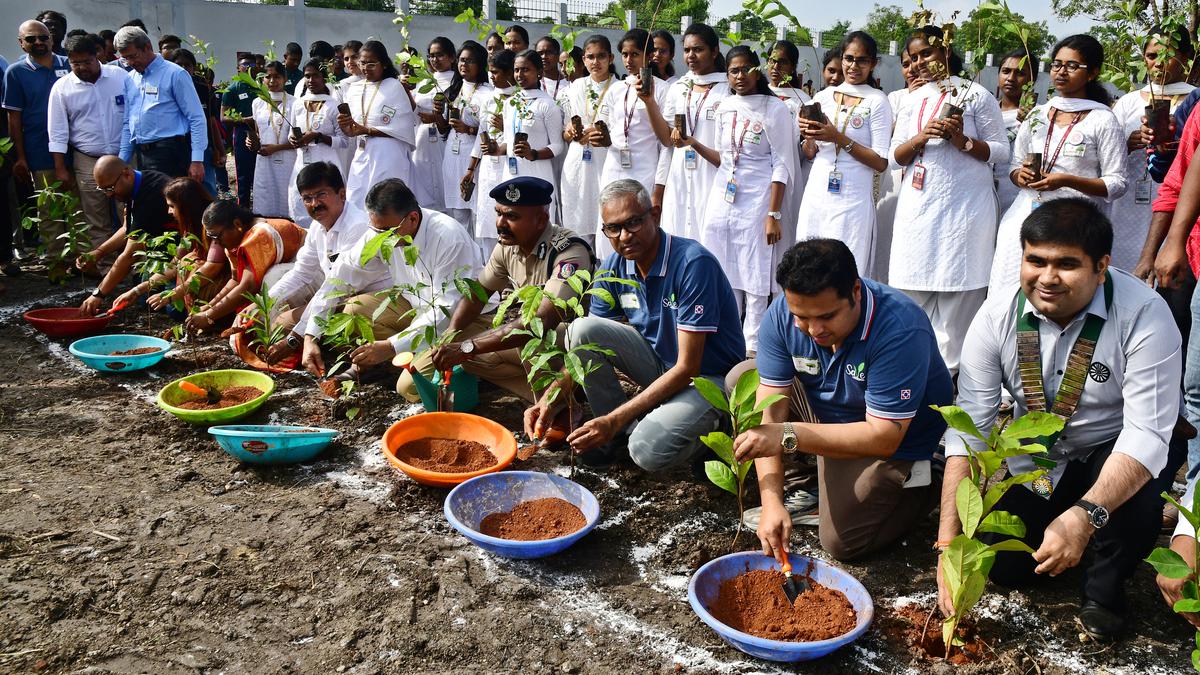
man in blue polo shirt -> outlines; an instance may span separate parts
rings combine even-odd
[[[591,343],[612,351],[612,357],[592,352],[597,369],[581,384],[595,415],[566,439],[587,464],[598,467],[613,462],[626,434],[629,456],[641,468],[651,472],[693,459],[705,449],[698,439],[717,428],[721,417],[690,384],[693,377],[704,376],[719,384],[727,372],[745,356],[745,344],[733,291],[716,258],[696,242],[660,231],[658,207],[652,207],[649,194],[639,182],[623,178],[606,186],[600,194],[602,229],[616,250],[600,268],[634,284],[603,281],[598,284],[616,300],[616,307],[592,295],[590,315],[573,321],[566,332],[568,348]],[[556,412],[545,397],[525,413],[525,431],[540,439]],[[644,389],[630,400],[623,392],[615,370],[620,370]],[[555,407],[562,407],[565,396],[557,396]]]
[[[946,425],[931,407],[952,402],[952,385],[929,320],[917,305],[896,289],[859,277],[852,253],[844,243],[830,239],[812,239],[798,243],[785,253],[775,276],[784,293],[771,304],[760,328],[757,361],[761,381],[758,398],[782,393],[786,398],[765,410],[763,424],[735,438],[735,453],[740,461],[755,458],[763,509],[757,531],[765,554],[784,557],[793,523],[783,503],[784,456],[798,452],[817,454],[819,494],[819,537],[824,550],[842,561],[870,554],[900,538],[931,509],[938,492],[930,462]]]

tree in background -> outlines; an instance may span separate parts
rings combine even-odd
[[[957,51],[963,56],[968,50],[978,55],[993,54],[998,58],[1012,51],[1022,49],[1022,43],[1015,30],[999,30],[995,17],[977,6],[968,14],[966,19],[959,25],[955,41]],[[1030,22],[1018,13],[1014,12],[1005,18],[1026,31],[1028,47],[1034,59],[1040,59],[1057,41],[1056,37],[1050,33],[1046,21]]]
[[[1119,13],[1126,15],[1136,14],[1142,16],[1145,22],[1144,27],[1159,23],[1167,16],[1173,14],[1185,14],[1189,31],[1194,35],[1200,25],[1200,6],[1196,2],[1177,0],[1102,0],[1052,0],[1051,4],[1056,15],[1063,19],[1086,17],[1093,19],[1097,24],[1090,32],[1100,38],[1096,31],[1110,26],[1112,14]]]
[[[831,48],[839,45],[844,37],[851,31],[851,22],[848,20],[840,20],[832,26],[822,32],[821,47]]]
[[[767,45],[775,40],[777,32],[776,24],[761,13],[750,9],[745,9],[733,15],[719,20],[713,26],[718,35],[730,38],[737,37],[737,40],[725,40],[737,43],[757,41]],[[806,27],[793,23],[787,26],[786,39],[801,47],[812,44],[812,32]],[[730,28],[733,22],[740,22],[740,33],[734,36]]]
[[[618,0],[611,3],[597,15],[579,14],[574,21],[579,24],[593,25],[615,21],[616,25],[624,26],[626,10],[636,10],[638,26],[647,30],[664,29],[678,33],[682,17],[690,15],[692,22],[707,22],[709,1],[705,0]],[[681,50],[677,45],[677,52]]]
[[[890,41],[896,41],[901,49],[905,41],[913,29],[909,22],[909,14],[899,5],[882,5],[876,4],[867,17],[863,30],[873,36],[882,49],[886,49]]]

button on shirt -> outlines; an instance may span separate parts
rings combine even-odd
[[[1086,458],[1096,446],[1115,440],[1112,451],[1137,459],[1154,477],[1166,466],[1169,441],[1178,415],[1182,357],[1180,335],[1165,302],[1154,290],[1130,274],[1110,267],[1114,288],[1113,305],[1106,309],[1103,286],[1098,287],[1090,305],[1065,328],[1046,318],[1028,301],[1024,308],[1038,319],[1044,390],[1048,407],[1057,393],[1069,355],[1089,313],[1105,318],[1079,404],[1047,457],[1055,461]],[[978,429],[990,429],[994,424],[1002,386],[1015,396],[1014,418],[1026,414],[1027,408],[1019,374],[1016,341],[1017,288],[1012,288],[998,297],[990,298],[976,316],[964,340],[958,384],[958,403],[973,419]],[[966,455],[963,435],[950,429],[946,435],[946,455]],[[1035,470],[1028,456],[1008,459],[1011,474]],[[975,448],[980,442],[970,438]]]
[[[191,133],[191,162],[202,162],[208,141],[206,121],[201,104],[191,77],[184,69],[156,55],[143,74],[131,69],[125,88],[126,109],[122,128],[120,158],[129,163],[133,154],[133,145],[149,143]]]
[[[51,89],[56,81],[70,72],[67,58],[53,54],[53,65],[49,69],[32,61],[27,55],[24,59],[10,65],[5,74],[3,109],[21,112],[22,130],[26,160],[30,170],[50,170],[54,168],[53,158],[50,154],[47,124],[48,103]]]
[[[596,316],[617,320],[627,320],[648,342],[668,369],[678,361],[678,331],[709,333],[705,342],[700,371],[702,375],[723,377],[735,365],[744,359],[746,348],[740,319],[732,289],[717,259],[697,242],[661,231],[658,253],[647,277],[642,277],[633,261],[626,260],[616,253],[610,254],[600,269],[610,271],[617,277],[637,281],[637,287],[602,281],[596,286],[606,289],[619,304],[613,308],[603,299],[592,295],[589,311]]]
[[[369,231],[367,215],[349,202],[345,202],[342,212],[331,228],[327,230],[323,225],[314,221],[302,246],[295,256],[294,265],[269,291],[270,297],[283,302],[305,288],[315,288],[323,284],[341,255],[353,247],[363,235]],[[296,325],[302,328],[309,324],[311,303],[305,309]]]
[[[821,423],[849,423],[865,421],[867,415],[888,420],[912,420],[892,459],[929,460],[946,426],[940,415],[928,406],[949,404],[953,396],[950,375],[940,355],[929,319],[911,299],[889,286],[862,279],[861,314],[857,325],[836,352],[819,345],[798,326],[782,294],[773,301],[761,324],[756,362],[762,384],[775,387],[789,387],[795,378],[803,385],[813,412]]]
[[[411,349],[411,337],[426,326],[433,325],[440,334],[449,325],[449,314],[461,296],[453,282],[454,277],[477,278],[482,264],[481,253],[471,234],[452,217],[432,210],[422,209],[422,221],[413,241],[419,252],[419,259],[414,266],[407,265],[400,249],[395,250],[390,261],[386,261],[378,254],[363,264],[361,258],[363,248],[377,233],[370,229],[348,250],[340,256],[308,307],[310,318],[304,334],[320,337],[322,333],[319,321],[328,319],[339,299],[328,297],[332,293],[349,291],[351,295],[381,292],[396,287],[409,287],[400,291],[416,312],[408,329],[388,339],[398,353]],[[417,295],[411,289],[419,284],[425,285]],[[434,292],[440,295],[436,304],[430,304]]]
[[[124,70],[116,66],[103,65],[96,83],[85,82],[72,73],[58,80],[50,91],[48,119],[49,152],[66,154],[69,146],[91,156],[114,155],[119,152],[124,109],[125,83],[129,76]]]
[[[573,298],[575,294],[565,280],[580,269],[591,270],[591,255],[586,245],[580,242],[567,242],[570,238],[578,236],[574,232],[557,226],[547,226],[531,253],[527,255],[517,246],[498,245],[494,249],[478,280],[483,287],[493,293],[519,289],[528,286],[542,286],[548,295],[562,299]],[[555,246],[564,245],[562,252],[557,252]]]

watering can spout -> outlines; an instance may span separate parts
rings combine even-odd
[[[427,411],[432,412],[438,410],[439,390],[443,381],[442,373],[435,373],[432,378],[426,376],[413,366],[414,356],[412,352],[403,352],[395,356],[392,362],[394,366],[405,369],[411,376],[419,396]],[[461,365],[453,367],[448,387],[452,394],[452,407],[454,412],[468,412],[478,406],[478,377],[464,371]]]
[[[411,352],[403,352],[396,355],[393,360],[393,365],[407,371],[411,377],[421,399],[429,410],[429,401],[437,401],[437,385],[429,378],[424,375],[417,369],[412,366],[415,355]]]

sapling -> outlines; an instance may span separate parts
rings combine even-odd
[[[76,257],[86,254],[91,248],[89,226],[81,211],[79,197],[71,191],[61,189],[63,185],[61,181],[49,182],[43,178],[42,187],[34,193],[34,198],[22,218],[21,224],[24,229],[30,230],[47,229],[63,229],[62,233],[55,238],[63,242],[63,247],[55,256],[55,267],[72,264]],[[58,278],[50,278],[52,282],[65,281],[65,275]],[[39,251],[45,252],[45,242],[39,245]]]
[[[1030,412],[1006,424],[995,424],[986,438],[976,427],[969,415],[958,406],[930,406],[942,415],[949,427],[981,441],[986,449],[977,451],[964,441],[971,473],[957,484],[955,503],[963,532],[951,540],[940,556],[941,574],[955,611],[943,620],[943,637],[946,659],[950,656],[952,648],[964,644],[955,632],[959,624],[981,598],[997,552],[1014,551],[1035,552],[1020,539],[1026,535],[1026,527],[1019,517],[1009,512],[993,510],[1010,487],[1034,481],[1045,475],[1045,468],[1013,475],[993,483],[993,479],[1007,458],[1044,454],[1048,449],[1039,442],[1022,443],[1028,439],[1039,439],[1058,433],[1066,422],[1052,413]],[[977,535],[984,532],[1015,537],[988,545],[978,539]],[[1040,467],[1050,463],[1043,457],[1033,457]]]
[[[1186,580],[1181,590],[1181,598],[1173,604],[1173,611],[1180,614],[1200,612],[1200,593],[1195,578],[1195,571],[1200,565],[1200,546],[1195,546],[1193,550],[1192,560],[1186,560],[1177,552],[1170,548],[1164,547],[1155,548],[1146,560],[1162,576],[1177,580]],[[1180,517],[1185,519],[1192,527],[1194,533],[1200,532],[1200,490],[1195,490],[1190,508],[1184,506],[1167,492],[1162,493],[1163,498],[1178,508]],[[1197,628],[1194,641],[1197,648],[1191,651],[1191,662],[1194,669],[1200,672],[1200,628]]]
[[[140,278],[149,279],[156,275],[165,273],[176,260],[181,245],[180,236],[177,232],[166,232],[161,235],[152,237],[147,232],[140,230],[135,230],[127,236],[137,243],[142,244],[143,248],[134,254],[135,259],[133,270]],[[150,329],[152,311],[147,303],[147,330]]]
[[[260,293],[256,294],[247,292],[243,295],[251,304],[248,313],[251,323],[248,330],[252,337],[250,345],[258,345],[255,349],[264,355],[271,347],[282,340],[287,335],[284,327],[273,323],[272,314],[279,301],[275,298],[271,297],[268,285],[264,283]]]
[[[468,7],[458,14],[454,19],[456,23],[466,24],[470,33],[475,35],[476,39],[482,43],[490,33],[495,32],[499,34],[503,27],[499,24],[488,21],[486,17],[477,16],[473,8]],[[393,24],[403,20],[399,18],[393,20]]]
[[[734,494],[738,503],[739,519],[730,550],[735,550],[744,522],[744,495],[745,481],[754,460],[738,462],[734,453],[733,445],[735,437],[762,424],[763,413],[767,408],[784,399],[783,395],[773,394],[756,403],[756,395],[760,382],[758,370],[753,368],[740,375],[731,396],[728,400],[720,386],[703,377],[693,377],[692,384],[711,406],[729,416],[734,437],[723,431],[713,431],[699,439],[721,459],[705,461],[705,472],[710,481],[720,488]]]

